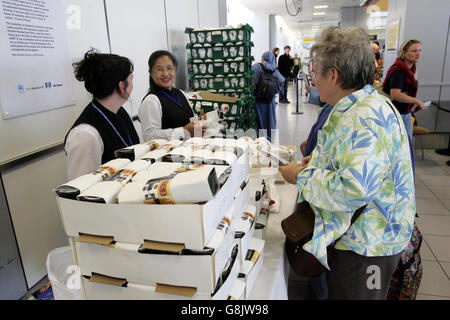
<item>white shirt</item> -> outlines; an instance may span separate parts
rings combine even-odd
[[[177,140],[186,138],[190,137],[189,133],[185,131],[183,127],[165,129],[161,129],[162,125],[162,107],[159,98],[153,94],[149,94],[144,100],[139,107],[138,116],[141,123],[142,129],[142,133],[144,141],[149,141],[155,139]],[[192,109],[192,107],[187,96],[184,92],[180,90],[185,96]]]
[[[70,130],[66,140],[65,149],[67,156],[67,175],[69,181],[87,173],[93,172],[101,165],[104,148],[103,141],[98,131],[93,126],[83,123]]]

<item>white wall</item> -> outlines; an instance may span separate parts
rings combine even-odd
[[[227,23],[229,25],[235,26],[248,23],[254,29],[254,33],[252,33],[251,40],[254,44],[252,51],[255,61],[259,61],[264,52],[271,50],[269,43],[269,14],[257,14],[250,10],[237,0],[228,0]]]

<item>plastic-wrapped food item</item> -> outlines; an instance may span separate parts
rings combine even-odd
[[[246,254],[245,259],[241,268],[238,278],[246,278],[258,261],[263,251],[264,247],[265,241],[259,239],[253,238],[252,239],[249,245],[249,248]]]
[[[199,65],[199,67],[200,73],[205,74],[207,70],[207,68],[206,64],[203,63]]]
[[[213,294],[215,294],[227,280],[235,263],[238,256],[239,250],[239,248],[237,244],[232,247],[230,256],[229,257],[223,270],[217,282],[215,290]]]
[[[244,41],[244,31],[242,30],[241,29],[238,33],[238,39],[242,41],[243,39]]]
[[[241,220],[238,220],[234,226],[235,236],[235,238],[242,238],[251,228],[254,222],[256,214],[256,207],[252,205],[249,205],[241,217]]]
[[[227,233],[230,226],[233,214],[233,207],[231,207],[227,212],[225,216],[222,219],[213,235],[209,240],[206,245],[205,248],[210,248],[216,250],[217,250],[225,237]]]
[[[126,184],[130,182],[135,175],[140,171],[146,170],[150,166],[150,162],[145,160],[137,160],[130,163],[106,181],[100,182],[94,185],[83,192],[77,196],[77,199],[82,201],[102,203],[117,203],[117,196],[120,191]]]
[[[193,33],[192,32],[190,36],[191,42],[192,43],[196,43],[197,41],[196,35]]]
[[[198,33],[197,36],[199,43],[204,43],[205,41],[205,34],[201,32],[202,33]]]
[[[246,283],[240,279],[237,279],[234,283],[229,296],[228,296],[227,300],[244,300],[245,298],[245,291]]]
[[[224,47],[223,50],[223,57],[227,58],[229,56],[229,52],[227,47]]]
[[[228,35],[226,31],[223,31],[222,33],[222,37],[223,41],[228,41]]]
[[[159,160],[165,155],[172,151],[175,148],[181,145],[183,141],[177,140],[172,140],[174,141],[167,142],[162,144],[156,149],[145,154],[141,157],[142,160],[146,160],[151,162],[152,163],[153,163]]]
[[[163,144],[167,142],[167,140],[161,139],[156,139],[145,143],[133,145],[125,148],[119,149],[114,152],[116,158],[126,158],[132,161],[139,159],[141,156],[150,151],[154,150],[158,148]]]
[[[230,47],[229,50],[229,55],[232,57],[236,57],[238,52],[236,47]]]
[[[202,57],[202,59],[205,58],[206,54],[206,50],[204,48],[200,48],[198,51],[198,53],[201,59]]]
[[[266,179],[266,183],[267,191],[266,197],[270,198],[269,201],[269,212],[271,213],[275,213],[279,212],[280,208],[280,200],[278,192],[275,186],[275,181],[274,177],[270,177],[269,179]]]
[[[147,180],[143,180],[127,184],[121,191],[118,197],[118,203],[124,203],[164,204],[174,204],[199,203],[206,202],[212,199],[219,188],[219,184],[214,166],[196,165],[183,165],[169,175],[161,176]]]
[[[235,30],[231,30],[229,33],[230,39],[230,41],[235,41],[237,38],[237,32]]]
[[[83,175],[64,184],[56,188],[54,191],[57,195],[61,197],[75,200],[78,195],[89,188],[98,183],[109,178],[115,174],[121,169],[132,162],[128,159],[122,158],[124,159],[115,159],[108,162],[99,167],[97,170],[91,173]]]

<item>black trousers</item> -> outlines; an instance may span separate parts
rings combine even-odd
[[[328,296],[330,300],[385,300],[387,295],[392,275],[399,262],[401,253],[391,256],[366,257],[351,251],[338,250],[334,249],[332,261],[329,266],[331,270],[327,272]]]

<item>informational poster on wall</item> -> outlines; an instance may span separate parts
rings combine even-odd
[[[387,44],[387,48],[386,49],[390,51],[393,50],[397,50],[399,36],[400,24],[400,19],[399,19],[389,23],[388,30]]]
[[[60,1],[50,0],[0,0],[0,97],[3,119],[8,119],[67,106],[75,104],[75,95],[73,73],[68,48],[64,19],[64,13]]]

